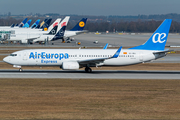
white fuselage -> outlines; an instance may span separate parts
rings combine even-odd
[[[65,62],[77,62],[81,67],[81,61],[86,60],[90,60],[102,58],[108,58],[112,56],[116,53],[117,49],[68,49],[31,49],[27,50],[24,50],[15,52],[9,56],[5,57],[3,60],[8,63],[13,65],[24,66],[60,66]],[[156,59],[162,57],[166,55],[166,53],[160,53],[156,54],[152,53],[158,51],[144,50],[136,50],[122,49],[118,57],[110,59],[106,59],[100,63],[94,64],[89,63],[89,67],[93,67],[98,65],[101,66],[105,65],[110,66],[115,66],[128,65],[140,63]]]

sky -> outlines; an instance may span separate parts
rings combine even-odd
[[[93,15],[97,16],[101,15],[106,16],[113,15],[124,16],[131,15],[135,16],[140,15],[147,15],[162,14],[175,13],[180,14],[180,0],[0,0],[0,14],[6,14],[10,11],[12,15],[26,14],[33,13],[33,14],[38,13],[42,14],[51,13],[57,13],[61,15],[74,15],[72,14],[79,15]]]

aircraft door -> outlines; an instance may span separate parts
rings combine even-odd
[[[142,61],[143,61],[143,53],[141,51],[139,54],[139,60]]]
[[[28,58],[28,53],[27,52],[23,52],[23,60],[27,60]]]

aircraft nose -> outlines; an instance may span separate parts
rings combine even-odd
[[[5,62],[9,62],[7,61],[9,60],[8,57],[6,57],[2,60]]]

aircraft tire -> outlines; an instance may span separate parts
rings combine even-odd
[[[88,67],[86,67],[85,70],[85,72],[90,73],[92,72],[92,69]]]
[[[20,67],[19,72],[22,72],[24,70],[21,68]]]

